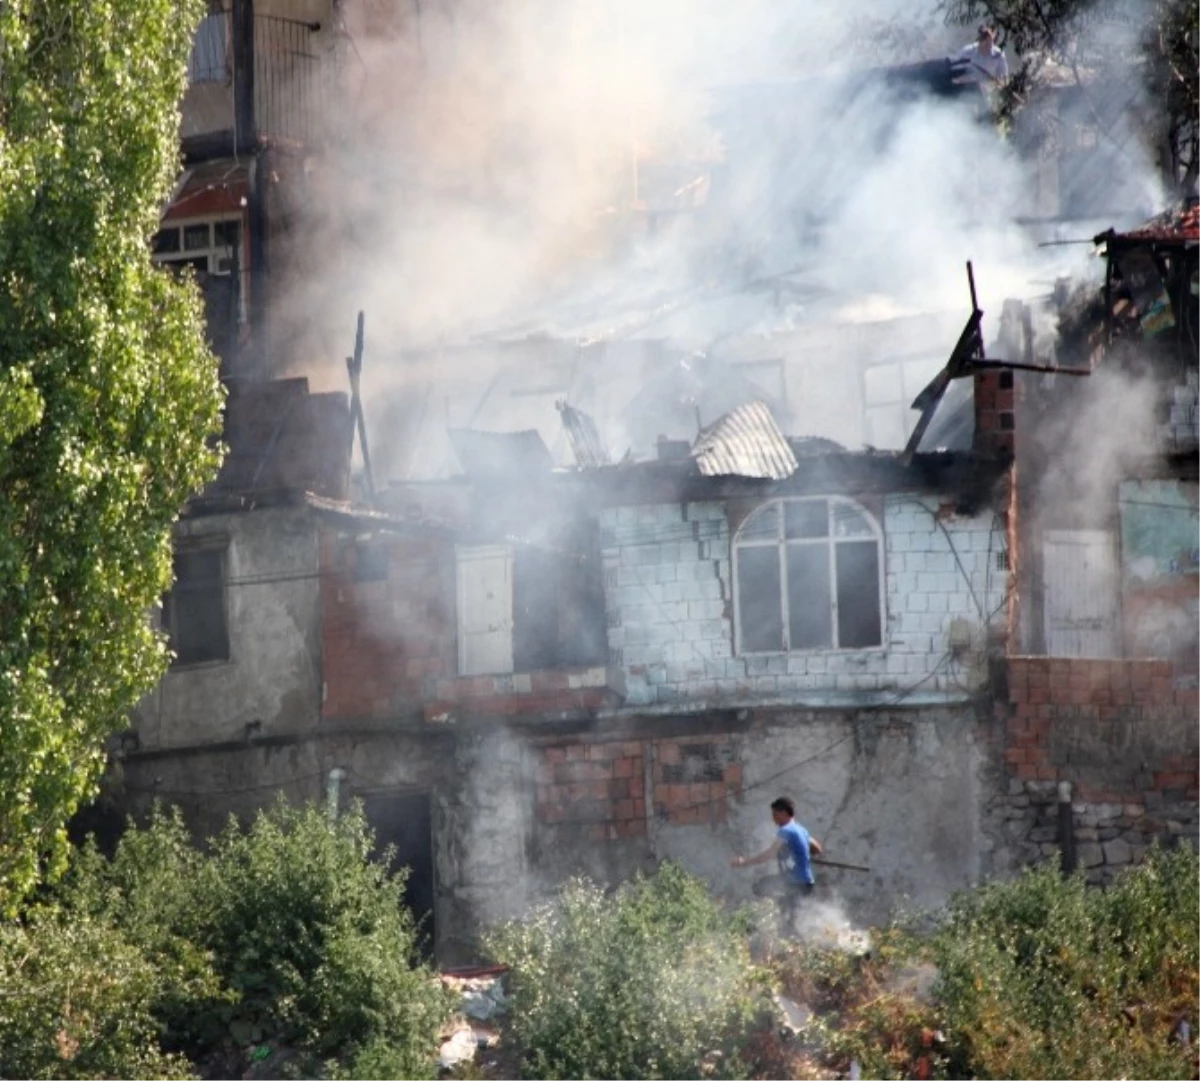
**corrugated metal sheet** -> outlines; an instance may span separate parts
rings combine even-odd
[[[756,401],[735,408],[699,433],[691,453],[701,473],[706,476],[736,476],[780,480],[790,477],[798,467],[796,457],[765,403]]]

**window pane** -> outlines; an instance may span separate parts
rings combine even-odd
[[[235,220],[232,221],[218,222],[214,224],[214,246],[236,248],[239,242],[240,230],[240,223]]]
[[[875,540],[867,542],[855,541],[836,545],[839,647],[844,648],[864,648],[881,645],[881,628],[879,586],[878,546]]]
[[[771,504],[753,513],[743,524],[738,535],[738,541],[761,540],[779,540],[779,504]]]
[[[829,547],[822,545],[788,545],[787,558],[790,647],[793,651],[832,648],[832,615],[829,574]]]
[[[744,652],[767,652],[780,651],[784,648],[782,618],[781,590],[778,546],[738,548],[736,552],[738,583],[738,602],[740,622],[740,650]]]
[[[835,502],[833,506],[834,518],[834,536],[839,538],[848,537],[873,537],[871,526],[864,514],[849,504]]]
[[[185,250],[190,251],[206,249],[210,247],[209,232],[209,225],[204,223],[185,226],[183,230],[183,241]]]
[[[221,551],[178,552],[175,559],[176,581],[168,608],[170,646],[176,652],[176,664],[192,664],[229,659],[229,644],[226,626]]]
[[[558,618],[559,596],[563,570],[561,558],[555,553],[532,547],[522,546],[515,550],[513,579],[513,669],[519,673],[552,668],[558,663]]]
[[[180,248],[180,237],[178,228],[166,228],[161,230],[155,235],[153,243],[153,251],[157,254],[178,252]]]
[[[828,515],[826,500],[807,500],[798,502],[790,502],[786,504],[786,530],[788,539],[818,538],[828,536]]]

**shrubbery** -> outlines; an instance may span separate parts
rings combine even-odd
[[[160,1024],[156,1015],[157,1005],[172,992],[170,974],[162,971],[109,923],[85,918],[65,919],[60,911],[41,909],[28,913],[23,921],[0,924],[0,1071],[9,1078],[183,1078],[193,1076],[189,1062],[183,1057],[164,1054],[159,1045]]]
[[[435,1074],[436,1032],[448,1013],[448,997],[433,973],[418,960],[418,931],[403,901],[403,878],[368,860],[372,839],[361,815],[353,811],[332,822],[317,808],[295,810],[282,803],[244,829],[233,823],[202,853],[192,845],[179,815],[156,814],[146,828],[128,831],[111,861],[85,847],[48,907],[24,923],[6,928],[1,962],[10,972],[43,969],[53,978],[25,993],[35,1007],[26,1023],[0,1025],[0,1063],[7,1076],[176,1076],[187,1061],[164,1057],[160,1049],[181,1053],[195,1063],[267,1042],[295,1052],[292,1069],[304,1073],[386,1068],[390,1076],[420,1078]],[[110,986],[112,971],[126,972],[121,991],[99,1005],[79,1005],[80,990]],[[65,1019],[82,1011],[91,1026],[75,1036]],[[76,1050],[70,1057],[58,1053],[64,1042]]]
[[[1051,865],[1031,871],[1012,881],[990,885],[955,898],[933,944],[933,958],[940,972],[938,998],[950,1038],[952,1073],[994,1077],[1193,1077],[1195,1050],[1182,1048],[1172,1035],[1182,1018],[1196,1031],[1200,968],[1200,866],[1190,847],[1154,854],[1145,864],[1122,875],[1105,891],[1086,888],[1080,876],[1064,881]]]
[[[865,1077],[1072,1078],[1120,1077],[1188,1078],[1196,1075],[1196,1048],[1183,1046],[1175,1035],[1181,1019],[1197,1029],[1197,998],[1200,993],[1200,864],[1191,848],[1154,853],[1144,865],[1125,872],[1105,891],[1087,887],[1081,875],[1064,880],[1054,863],[956,895],[930,935],[896,928],[875,935],[876,947],[868,960],[810,948],[793,949],[779,968],[787,988],[826,1016],[816,1024],[831,1065],[843,1069],[856,1058]],[[936,980],[917,994],[916,984],[936,971]]]
[[[749,956],[745,927],[722,911],[701,881],[666,863],[651,877],[634,879],[609,894],[589,882],[577,880],[562,888],[556,901],[534,912],[526,921],[505,926],[490,937],[489,952],[512,968],[510,996],[512,1029],[523,1056],[524,1076],[531,1078],[694,1078],[706,1073],[737,1077],[740,1067],[735,1055],[763,1002],[761,980]]]

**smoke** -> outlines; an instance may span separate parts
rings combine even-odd
[[[298,258],[304,264],[273,313],[290,374],[306,374],[318,385],[340,387],[356,309],[368,312],[368,365],[364,381],[371,424],[387,431],[380,472],[387,477],[408,472],[398,448],[431,408],[444,424],[558,429],[550,394],[532,411],[502,410],[483,418],[464,403],[459,415],[443,402],[452,391],[482,401],[492,376],[504,366],[539,367],[533,354],[514,361],[494,343],[541,334],[577,340],[655,339],[681,350],[728,351],[748,336],[771,338],[816,323],[860,323],[919,313],[968,310],[963,263],[974,259],[984,309],[999,310],[1001,299],[1047,289],[1054,277],[1084,263],[1081,248],[1037,252],[1018,219],[1039,213],[1040,179],[986,121],[983,97],[951,100],[863,76],[863,68],[942,58],[963,42],[927,8],[857,1],[826,10],[754,0],[734,5],[708,0],[603,3],[460,2],[354,6],[348,15],[344,98],[328,160],[316,167]],[[850,401],[842,418],[823,407],[789,419],[797,431],[861,430],[861,405]],[[788,355],[786,381],[801,386],[807,360]],[[643,370],[615,374],[632,399]],[[602,434],[624,435],[615,419],[600,417]],[[927,349],[940,354],[954,343],[937,339]]]

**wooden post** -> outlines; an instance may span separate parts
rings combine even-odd
[[[254,95],[255,91],[254,0],[232,0],[231,22],[233,66],[234,124],[234,146],[236,152],[248,152],[255,147],[257,140]]]
[[[1063,875],[1068,876],[1074,873],[1077,865],[1072,806],[1072,787],[1070,782],[1065,781],[1058,784],[1058,828],[1061,853],[1061,866]]]
[[[360,310],[357,319],[354,354],[346,360],[351,386],[351,421],[358,433],[363,459],[365,479],[370,500],[374,502],[376,496],[368,444],[365,420],[360,393],[360,380],[364,342],[364,313]]]

